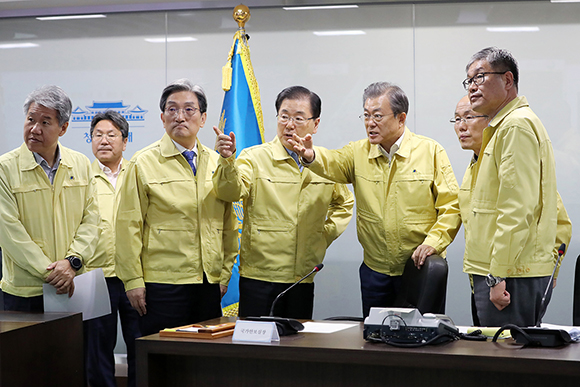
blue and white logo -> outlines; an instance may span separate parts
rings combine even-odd
[[[133,108],[129,105],[124,105],[122,99],[121,101],[99,102],[93,101],[92,106],[85,106],[86,110],[78,106],[72,111],[71,118],[71,124],[82,124],[79,126],[72,126],[79,128],[88,129],[92,120],[97,113],[112,110],[118,112],[127,120],[130,125],[130,128],[142,127],[145,120],[145,114],[149,111],[142,109],[138,104]],[[92,142],[88,131],[84,133],[84,138],[87,143]],[[128,141],[132,143],[133,137],[133,131],[129,131]]]
[[[94,117],[97,113],[106,111],[107,110],[113,110],[123,115],[128,122],[135,121],[145,121],[144,115],[149,111],[142,109],[138,104],[130,111],[130,105],[123,105],[123,101],[107,102],[99,102],[93,101],[93,106],[86,106],[87,111],[77,106],[72,112],[71,119],[71,123],[91,122]]]

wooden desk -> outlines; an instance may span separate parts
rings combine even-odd
[[[38,314],[0,311],[0,386],[18,387],[43,386],[84,386],[83,326],[81,314],[48,313]]]
[[[139,387],[160,386],[252,386],[292,386],[416,386],[494,386],[499,385],[526,386],[576,386],[580,379],[580,343],[554,349],[522,349],[519,345],[504,343],[457,341],[437,346],[403,349],[381,344],[369,343],[363,340],[362,324],[333,334],[314,334],[304,333],[283,337],[278,344],[232,343],[231,337],[214,340],[202,340],[162,338],[157,334],[137,340],[137,379]],[[231,321],[228,317],[206,323]]]

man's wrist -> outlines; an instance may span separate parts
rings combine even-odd
[[[312,164],[315,160],[315,154],[313,150],[313,156],[311,161],[307,161],[304,157],[300,157],[300,161],[303,166],[308,166]]]
[[[69,256],[65,259],[69,261],[71,267],[75,272],[81,269],[83,265],[82,261],[79,257],[75,256]]]
[[[494,276],[492,274],[488,274],[485,278],[486,283],[490,288],[494,287],[498,284],[505,280],[505,278],[504,277]]]

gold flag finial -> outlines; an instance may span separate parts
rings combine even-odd
[[[244,28],[245,24],[250,18],[250,12],[248,7],[242,4],[240,4],[234,8],[233,15],[233,19],[237,22],[240,29]]]

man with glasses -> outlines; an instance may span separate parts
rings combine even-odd
[[[298,132],[291,143],[312,172],[336,182],[353,184],[357,206],[357,232],[364,251],[364,261],[360,268],[361,291],[364,317],[368,315],[371,307],[388,307],[394,305],[401,287],[400,276],[409,257],[413,259],[417,267],[421,267],[428,256],[434,254],[444,255],[447,247],[453,240],[460,225],[460,220],[457,199],[458,186],[445,150],[434,140],[412,133],[405,125],[409,104],[406,94],[397,86],[384,81],[368,85],[363,94],[364,114],[360,116],[365,125],[368,138],[350,143],[340,150],[314,149],[311,135],[301,136]]]
[[[477,176],[479,166],[478,161],[483,140],[483,131],[487,127],[489,120],[489,116],[479,114],[473,111],[468,96],[464,96],[457,104],[455,113],[455,117],[450,120],[459,139],[462,149],[473,151],[473,157],[465,173],[458,197],[461,214],[466,240],[479,233],[472,226],[472,220],[475,214],[471,209],[471,198],[474,186],[474,176]],[[558,193],[557,199],[558,203],[557,234],[554,249],[555,258],[558,249],[562,243],[569,244],[572,230],[571,223],[566,210]],[[477,326],[481,325],[477,316],[477,310],[474,297],[472,292],[472,316],[474,325]],[[473,277],[470,273],[470,281],[473,291]],[[554,288],[556,285],[556,279],[554,279]]]
[[[240,316],[258,316],[269,315],[271,306],[276,296],[307,274],[323,260],[327,247],[345,230],[352,215],[353,196],[346,186],[334,183],[304,170],[289,142],[294,133],[304,136],[316,133],[320,122],[321,100],[316,94],[301,86],[292,86],[280,92],[275,103],[278,121],[276,138],[271,142],[246,149],[235,159],[236,144],[234,134],[226,135],[214,127],[217,137],[217,149],[221,155],[213,180],[218,198],[229,201],[244,200],[244,217],[242,233],[240,259]],[[276,304],[274,311],[275,316],[309,319],[313,316],[314,283],[311,276],[287,294]]]
[[[464,271],[472,276],[476,309],[480,324],[484,326],[501,326],[508,323],[524,326],[534,326],[540,318],[541,301],[557,258],[553,242],[557,240],[557,200],[555,165],[551,143],[543,124],[530,108],[525,97],[518,97],[519,72],[516,60],[507,50],[489,47],[474,54],[466,67],[467,77],[463,84],[467,91],[471,109],[478,114],[489,117],[488,126],[483,130],[481,149],[469,176],[470,197],[462,207],[466,229],[466,243],[464,259]]]
[[[92,165],[92,170],[95,176],[101,220],[101,232],[95,254],[85,262],[86,271],[102,268],[108,288],[112,313],[85,322],[86,351],[86,375],[90,387],[116,386],[114,349],[117,341],[117,321],[120,316],[122,332],[127,349],[128,371],[128,386],[135,386],[135,339],[140,336],[138,321],[139,316],[128,300],[122,281],[117,277],[115,269],[115,215],[120,197],[119,193],[122,186],[128,161],[122,157],[128,141],[129,125],[125,118],[116,111],[110,110],[96,114],[91,122],[90,131],[93,153],[96,158]]]
[[[124,283],[128,298],[140,315],[140,327],[142,335],[149,335],[165,328],[185,325],[221,316],[220,299],[227,289],[234,260],[237,253],[237,222],[231,204],[217,198],[213,190],[212,175],[216,167],[219,155],[199,142],[196,135],[206,122],[207,103],[204,91],[185,78],[169,84],[163,91],[160,102],[161,118],[166,132],[160,140],[136,153],[126,167],[125,180],[120,190],[121,197],[117,214],[116,235],[116,272]]]
[[[94,180],[87,157],[60,145],[59,138],[67,132],[73,104],[61,88],[50,85],[35,90],[28,95],[24,104],[25,121],[24,126],[24,143],[19,148],[0,156],[0,206],[2,213],[0,220],[0,244],[3,251],[3,268],[2,287],[5,310],[40,313],[44,312],[43,293],[43,284],[47,283],[56,288],[56,293],[72,296],[75,290],[74,279],[77,273],[83,269],[83,264],[94,254],[99,235],[99,217]]]

